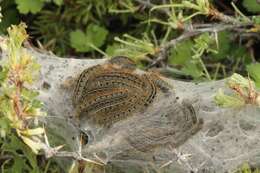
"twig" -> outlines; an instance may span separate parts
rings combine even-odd
[[[6,154],[5,155],[1,155],[0,158],[0,163],[2,161],[9,160],[13,158],[13,156]]]
[[[210,7],[209,11],[207,15],[219,20],[227,24],[240,24],[244,23],[240,20],[232,16],[226,15],[225,14],[220,12],[216,9],[214,7]],[[134,0],[137,2],[143,5],[148,8],[151,8],[156,7],[156,4],[153,4],[149,1],[151,0]],[[169,12],[169,8],[158,8],[157,10],[164,13],[168,15],[170,15]],[[246,21],[249,22],[251,21]]]
[[[216,19],[217,19],[225,23],[226,24],[230,24],[239,25],[244,23],[242,22],[238,19],[232,16],[226,15],[213,8],[213,10],[212,8],[209,12],[209,16],[211,16]]]
[[[72,158],[78,161],[82,161],[81,160],[92,163],[99,165],[104,165],[105,163],[100,160],[97,161],[86,158],[82,156],[80,152],[76,152],[62,151],[58,151],[60,150],[62,146],[55,147],[53,148],[43,143],[41,144],[44,146],[43,149],[46,158],[54,157],[71,158]]]
[[[176,156],[176,159],[173,159],[169,161],[161,166],[159,167],[161,168],[165,167],[171,164],[176,161],[177,163],[181,165],[185,165],[189,171],[190,172],[198,172],[194,170],[197,170],[193,168],[191,164],[190,164],[188,160],[189,160],[189,157],[190,159],[192,155],[190,154],[185,154],[181,152],[180,153],[177,149],[170,145],[171,146],[169,146],[172,153],[172,154]]]
[[[211,27],[195,29],[188,31],[181,35],[181,36],[174,39],[168,42],[162,46],[160,47],[161,51],[167,50],[172,47],[176,45],[179,42],[197,35],[208,32],[214,32],[212,33],[220,32],[220,31],[232,29],[237,28],[248,26],[248,24],[236,25],[231,25],[215,24],[211,24]]]
[[[180,36],[169,41],[162,45],[161,44],[160,50],[158,54],[158,57],[148,68],[152,67],[158,64],[163,61],[167,61],[168,56],[167,55],[167,51],[172,47],[176,46],[176,44],[180,42],[185,40],[203,33],[209,32],[216,33],[225,30],[230,30],[243,27],[249,26],[252,24],[242,24],[238,25],[226,24],[225,25],[221,24],[210,24],[212,25],[207,24],[208,27],[204,28],[200,28],[203,26],[199,24],[199,28],[196,28],[185,32]]]
[[[79,147],[79,151],[76,152],[60,151],[61,148],[63,148],[63,145],[55,147],[51,147],[49,144],[48,138],[45,132],[44,135],[44,142],[42,142],[39,138],[35,138],[42,146],[42,148],[46,158],[55,157],[72,158],[79,161],[81,160],[92,163],[100,165],[104,165],[105,164],[101,159],[97,158],[98,161],[93,160],[83,157],[81,153],[82,153],[81,149],[82,147],[80,142]]]
[[[145,0],[147,1],[143,0],[133,0],[135,1],[142,5],[143,5],[148,8],[150,8],[150,9],[156,6],[156,4],[153,4],[149,1],[151,0]],[[168,9],[159,9],[157,10],[168,15],[169,13]]]
[[[137,2],[149,8],[153,8],[155,5],[156,4],[152,4],[149,0],[144,1],[146,0],[134,0]]]
[[[209,32],[214,32],[214,33],[225,30],[230,29],[239,28],[245,26],[253,25],[252,21],[249,19],[245,21],[239,19],[232,16],[226,15],[220,12],[216,9],[214,7],[210,7],[207,16],[213,16],[211,17],[219,20],[225,24],[204,24],[209,26],[208,27],[204,28],[199,28],[191,30],[188,28],[182,28],[185,30],[184,34],[162,45],[158,54],[158,57],[148,68],[152,67],[166,60],[167,60],[167,53],[168,49],[176,45],[177,43],[202,33]],[[156,4],[152,4],[149,0],[134,0],[137,2],[149,8],[153,8],[156,7]],[[162,11],[163,12],[168,15],[169,15],[169,8],[159,8],[158,10]],[[199,26],[201,27],[204,25],[203,24]]]
[[[59,151],[57,152],[52,156],[66,158],[72,158],[78,161],[82,160],[88,162],[93,163],[99,165],[103,165],[106,163],[100,162],[102,161],[98,162],[90,159],[84,158],[86,157],[81,156],[81,154],[77,152],[71,152],[63,151]]]

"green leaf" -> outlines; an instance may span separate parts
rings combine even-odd
[[[18,138],[15,134],[11,133],[9,136],[9,137],[8,141],[5,141],[2,146],[1,149],[3,151],[12,153],[14,162],[12,166],[11,165],[12,171],[13,172],[18,172],[16,173],[25,172],[39,172],[39,167],[38,169],[36,155],[32,152],[30,148],[23,143],[20,138]]]
[[[199,66],[195,63],[191,61],[189,62],[187,62],[181,70],[183,72],[187,75],[191,76],[195,79],[196,79],[202,76],[203,74],[203,72],[201,68],[199,68]]]
[[[43,103],[41,101],[34,99],[31,103],[32,107],[35,108],[42,108],[43,107]]]
[[[116,50],[120,48],[120,44],[116,43],[115,43],[111,45],[108,45],[106,49],[106,53],[111,57],[118,55],[116,54]]]
[[[0,24],[0,33],[6,33],[7,28],[12,24],[17,24],[19,21],[19,14],[16,8],[10,8],[10,7],[7,9],[2,9],[2,13],[3,17],[1,18],[2,20]]]
[[[56,5],[61,6],[63,4],[63,0],[53,0]]]
[[[245,64],[247,64],[251,63],[252,59],[251,60],[251,56],[249,52],[246,48],[246,47],[241,46],[237,45],[233,45],[230,50],[233,50],[229,53],[231,53],[232,58],[237,59],[242,59]]]
[[[23,98],[23,99],[31,101],[31,100],[35,99],[35,96],[36,98],[39,94],[39,92],[27,89],[28,88],[22,88],[21,94]]]
[[[11,101],[4,96],[2,97],[0,97],[1,101],[0,99],[0,109],[1,107],[0,111],[0,115],[5,117],[9,119],[10,121],[13,117],[14,112],[13,107]]]
[[[29,13],[30,12],[34,14],[40,11],[42,8],[44,4],[45,3],[41,0],[15,0],[15,1],[17,5],[17,9],[18,9],[20,13],[25,14]]]
[[[178,44],[176,47],[171,49],[170,56],[168,63],[172,65],[181,65],[181,71],[187,75],[192,76],[195,80],[203,75],[203,71],[202,70],[198,65],[196,61],[192,60],[193,53],[192,48],[194,46],[194,42],[190,41],[192,40],[188,40]]]
[[[260,16],[253,16],[252,19],[254,23],[255,24],[259,25],[260,23]]]
[[[231,41],[230,38],[230,33],[226,31],[225,31],[218,33],[218,46],[217,53],[212,53],[211,56],[217,60],[220,60],[226,58],[230,50]]]
[[[21,80],[24,80],[22,81],[29,83],[27,84],[31,84],[38,79],[38,77],[40,69],[41,66],[34,60],[36,59],[30,59],[28,63],[27,64],[23,64],[25,67],[25,68],[22,74],[21,75]],[[20,58],[23,60],[26,58],[24,57]],[[20,64],[22,64],[22,63],[21,61]]]
[[[194,40],[196,44],[194,44],[194,48],[197,49],[199,48],[208,49],[210,45],[208,44],[210,44],[214,41],[213,40],[209,33],[204,33],[200,35],[194,39]]]
[[[87,40],[91,42],[91,43],[97,47],[101,47],[103,45],[107,35],[108,35],[108,31],[104,28],[97,25],[91,24],[87,27],[86,34]]]
[[[70,34],[70,43],[72,47],[76,49],[76,51],[81,52],[87,52],[95,50],[95,47],[98,48],[102,46],[103,45],[108,34],[108,31],[104,28],[97,25],[91,24],[87,27],[85,34],[84,32],[80,30],[72,31]]]
[[[143,37],[139,38],[126,34],[123,35],[124,39],[122,39],[118,37],[114,37],[115,41],[116,41],[121,44],[118,47],[118,49],[115,49],[114,54],[119,55],[126,56],[132,59],[136,62],[140,62],[145,56],[150,55],[154,55],[158,50],[152,42],[148,35],[146,34],[143,35]]]
[[[170,54],[169,60],[168,63],[172,65],[185,65],[185,63],[191,59],[192,55],[192,50],[193,42],[190,40],[186,40],[188,41],[184,41],[176,45],[176,47],[172,48]]]
[[[7,129],[11,126],[9,126],[10,121],[4,117],[1,117],[0,120],[0,129]]]
[[[92,49],[89,49],[89,48],[86,44],[87,39],[85,33],[84,33],[80,30],[75,30],[77,31],[72,31],[70,34],[70,43],[72,47],[76,49],[77,52],[87,52]]]
[[[28,167],[26,164],[26,160],[20,157],[15,157],[14,160],[14,164],[12,166],[12,172],[15,173],[19,173],[24,172],[26,168],[24,168],[26,165],[27,169]]]
[[[215,101],[217,105],[221,106],[222,107],[228,108],[229,107],[239,107],[245,105],[245,104],[244,100],[240,98],[240,97],[236,95],[232,95],[232,96],[224,94],[222,90],[220,89],[214,98]]]
[[[10,124],[11,123],[8,118],[4,117],[1,117],[1,112],[0,115],[0,138],[5,137],[7,133],[11,132],[10,131],[10,127],[11,129]]]
[[[1,67],[0,65],[0,84],[3,82],[4,82],[4,81],[7,77],[8,73],[8,69],[4,67]],[[0,85],[0,86],[1,86],[2,85]]]
[[[227,84],[230,88],[234,88],[234,86],[242,88],[247,90],[251,88],[249,87],[253,87],[253,89],[255,85],[253,81],[252,81],[247,78],[246,78],[239,74],[235,73],[234,73],[226,83],[227,83]]]
[[[243,5],[247,10],[251,12],[256,13],[260,12],[260,3],[256,0],[243,0]]]
[[[260,88],[260,63],[254,63],[256,64],[251,64],[246,66],[246,68],[249,74],[254,80],[257,87]]]

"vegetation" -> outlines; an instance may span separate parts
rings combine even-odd
[[[2,17],[0,25],[0,33],[9,35],[8,39],[1,41],[1,48],[8,53],[8,60],[1,61],[0,73],[0,172],[61,172],[61,169],[53,159],[44,159],[41,152],[44,146],[42,142],[46,136],[44,128],[36,119],[46,114],[41,111],[42,103],[36,99],[38,93],[29,87],[37,80],[37,76],[40,66],[36,63],[31,55],[22,48],[22,43],[29,37],[26,33],[24,24],[18,25],[21,21],[25,22],[30,36],[29,42],[36,47],[53,52],[58,55],[98,58],[110,58],[117,55],[125,55],[134,60],[140,68],[146,69],[153,68],[172,77],[184,80],[203,81],[222,79],[233,75],[227,85],[234,91],[234,95],[226,95],[220,91],[215,98],[218,104],[225,107],[239,106],[249,103],[260,105],[259,95],[260,81],[260,53],[258,49],[260,42],[259,34],[260,30],[260,3],[256,0],[227,1],[209,0],[153,0],[149,1],[143,0],[48,0],[4,0],[0,2]],[[239,172],[245,173],[251,172],[247,166]],[[240,75],[250,76],[246,79]],[[12,27],[11,24],[18,24]]]
[[[222,92],[221,88],[215,97],[215,100],[217,104],[223,107],[239,107],[249,104],[260,106],[260,94],[257,90],[255,86],[255,84],[252,80],[248,79],[245,78],[240,75],[235,73],[236,74],[233,74],[227,82],[228,87],[235,92],[234,93],[233,95],[227,95]]]
[[[244,164],[236,173],[259,173],[260,171],[257,169],[252,169],[248,164]]]
[[[1,47],[7,54],[7,59],[1,60],[0,81],[0,150],[0,158],[1,172],[18,172],[16,173],[25,172],[45,172],[50,169],[57,170],[50,167],[53,161],[49,160],[49,161],[42,159],[42,163],[37,163],[40,161],[36,154],[38,154],[44,147],[40,141],[42,140],[45,134],[44,128],[39,124],[38,119],[40,116],[44,116],[45,113],[41,111],[42,103],[36,99],[38,92],[30,89],[31,84],[37,79],[40,66],[36,63],[34,59],[26,50],[21,47],[23,43],[28,36],[25,30],[25,26],[23,23],[17,26],[13,26],[8,29],[9,38],[1,41]]]
[[[18,23],[22,20],[27,23],[31,38],[31,42],[38,46],[51,51],[59,55],[75,55],[78,57],[89,57],[93,58],[106,57],[112,57],[116,55],[125,55],[135,60],[141,68],[157,67],[165,69],[170,76],[186,79],[201,80],[213,80],[227,77],[235,72],[246,75],[248,72],[256,82],[258,88],[260,85],[259,69],[260,64],[257,62],[259,53],[257,49],[259,45],[259,39],[257,35],[260,29],[260,18],[258,15],[260,11],[260,6],[257,0],[249,0],[237,1],[195,0],[191,1],[183,0],[168,0],[163,2],[154,0],[150,2],[139,0],[129,0],[125,1],[111,0],[102,1],[86,0],[9,0],[1,2],[3,16],[3,20],[1,24],[1,32],[4,33],[7,26]],[[99,35],[99,37],[92,37],[95,35]]]

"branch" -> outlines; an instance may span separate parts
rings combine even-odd
[[[175,46],[179,43],[183,41],[191,38],[200,34],[210,32],[215,33],[226,30],[234,30],[239,28],[243,30],[243,31],[247,30],[245,28],[252,25],[251,23],[249,24],[241,24],[237,25],[225,24],[211,24],[201,25],[197,25],[197,28],[190,30],[185,31],[183,34],[178,37],[171,40],[160,46],[160,50],[158,54],[158,57],[148,68],[155,66],[160,63],[163,62],[167,62],[168,54],[167,56],[167,51],[171,48]],[[204,29],[203,26],[206,26]]]
[[[133,0],[135,1],[142,5],[143,5],[148,8],[150,9],[156,6],[156,4],[151,3],[150,0],[145,0],[147,1],[143,0]],[[167,9],[164,8],[160,8],[162,9],[158,9],[159,12],[169,15],[169,11],[167,7]]]
[[[206,32],[214,32],[214,33],[225,30],[232,30],[236,28],[239,28],[253,25],[253,23],[249,18],[245,18],[245,17],[242,19],[227,15],[224,14],[220,12],[216,9],[212,7],[209,7],[208,14],[206,14],[206,15],[219,20],[225,24],[204,24],[200,25],[200,27],[204,25],[205,28],[195,28],[191,30],[187,28],[181,28],[184,29],[184,34],[168,42],[163,45],[161,45],[160,50],[157,56],[158,58],[149,65],[148,68],[150,68],[159,64],[163,62],[167,61],[167,53],[168,49],[176,45],[177,43],[195,36]],[[145,0],[134,0],[137,2],[149,8],[150,8],[156,7],[156,4],[152,4],[149,0],[143,1]],[[170,16],[169,11],[170,6],[169,8],[159,8],[156,10],[159,10]],[[236,7],[234,7],[236,11],[237,11]],[[194,26],[196,25],[195,23]]]

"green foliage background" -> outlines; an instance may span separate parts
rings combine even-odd
[[[0,33],[5,35],[10,24],[17,24],[22,21],[27,24],[30,41],[33,45],[55,53],[60,56],[70,56],[82,58],[86,57],[97,58],[109,58],[119,55],[127,56],[133,59],[140,68],[147,69],[155,67],[169,76],[183,80],[201,81],[223,79],[236,72],[245,76],[250,75],[259,89],[260,85],[260,43],[259,39],[260,27],[260,3],[256,0],[227,1],[209,0],[166,0],[164,5],[161,0],[150,0],[151,4],[147,4],[145,0],[72,0],[2,0],[0,4],[3,17],[0,26]],[[0,134],[4,129],[9,133],[9,138],[0,138],[0,158],[1,172],[61,172],[60,168],[51,160],[46,160],[33,154],[25,144],[19,140],[18,136],[11,132],[8,119],[0,118]],[[238,28],[236,32],[226,29],[214,32],[204,32],[180,41],[168,50],[163,61],[157,62],[161,49],[173,40],[185,34],[191,27],[208,26],[235,24],[252,23],[248,28]],[[4,83],[8,69],[0,66],[0,86]],[[223,15],[232,17],[233,23],[212,13],[212,8]],[[0,108],[5,103],[1,100]],[[24,95],[31,93],[25,91]],[[0,94],[1,99],[4,94]]]
[[[135,60],[142,69],[148,67],[156,58],[159,49],[163,44],[180,35],[183,31],[182,26],[193,24],[206,24],[222,23],[218,20],[210,19],[207,15],[207,8],[202,6],[194,7],[199,1],[192,1],[170,0],[165,2],[170,7],[166,10],[173,10],[170,6],[173,4],[185,5],[183,8],[174,8],[175,11],[168,15],[163,14],[162,2],[156,0],[150,1],[155,7],[149,7],[139,1],[131,0],[122,1],[114,0],[32,0],[3,0],[1,4],[3,16],[2,22],[0,25],[0,32],[5,33],[7,27],[11,24],[16,24],[22,21],[26,22],[29,27],[29,31],[31,38],[31,42],[53,52],[61,56],[71,56],[97,58],[104,57],[112,57],[118,55],[125,55]],[[257,82],[257,86],[259,86],[259,77],[256,77],[255,72],[259,68],[259,64],[255,63],[259,58],[259,51],[256,51],[260,41],[253,36],[245,36],[225,30],[218,33],[217,39],[211,34],[202,35],[197,38],[192,37],[172,47],[167,56],[167,60],[166,65],[171,67],[170,76],[179,77],[183,79],[205,80],[220,79],[228,76],[235,72],[246,74],[248,71]],[[260,5],[256,0],[245,0],[241,1],[236,1],[236,6],[242,13],[248,17],[255,16],[254,21],[259,21]],[[224,14],[233,16],[239,19],[239,16],[231,4],[233,1],[229,0],[224,2],[209,0],[210,5]]]

